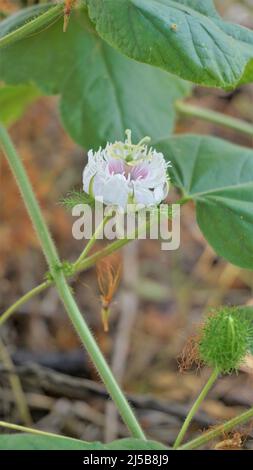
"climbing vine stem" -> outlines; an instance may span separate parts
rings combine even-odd
[[[210,441],[215,439],[221,435],[231,430],[237,426],[250,421],[253,417],[253,408],[250,408],[249,410],[216,427],[209,431],[196,438],[177,448],[177,450],[192,450],[201,447]]]
[[[124,247],[128,243],[138,236],[139,229],[135,233],[133,236],[120,239],[118,239],[102,249],[97,251],[87,258],[87,255],[91,248],[94,244],[96,240],[95,236],[92,237],[93,239],[91,244],[87,244],[77,261],[73,265],[71,271],[65,273],[65,277],[72,277],[80,272],[88,269],[97,263],[96,262],[103,258]],[[4,324],[15,311],[24,304],[35,296],[39,294],[54,284],[54,279],[50,279],[40,284],[25,294],[9,307],[6,311],[1,314],[0,319],[0,327]],[[181,205],[182,205],[188,202],[189,198],[184,198],[176,202]],[[103,221],[103,225],[108,221],[104,219]],[[146,228],[150,225],[147,223]]]
[[[78,270],[78,268],[81,264],[87,257],[88,254],[103,230],[103,229],[108,221],[110,220],[111,216],[105,216],[94,232],[92,236],[85,247],[83,251],[75,263],[74,262],[73,268],[74,270]]]
[[[49,266],[50,272],[53,277],[57,291],[61,300],[64,305],[70,319],[98,371],[122,418],[132,435],[137,438],[145,439],[145,436],[129,404],[114,377],[88,326],[79,309],[73,297],[72,293],[61,268],[61,263],[54,243],[44,219],[26,172],[25,168],[14,147],[6,129],[0,124],[0,143],[6,156],[7,160],[16,179],[20,191],[40,242],[43,251]]]
[[[211,374],[207,382],[196,400],[193,405],[188,414],[178,435],[174,445],[173,448],[176,449],[179,447],[184,437],[193,418],[207,394],[217,379],[219,375],[219,371],[216,369],[214,369]]]

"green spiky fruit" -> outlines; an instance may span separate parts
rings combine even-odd
[[[207,318],[202,329],[201,336],[199,343],[199,355],[202,361],[209,366],[217,368],[221,372],[228,373],[238,369],[249,349],[250,340],[252,339],[252,327],[248,319],[243,316],[241,316],[239,310],[235,307],[223,307],[213,312]]]

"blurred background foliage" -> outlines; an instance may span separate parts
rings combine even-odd
[[[73,282],[73,289],[81,309],[92,327],[101,347],[126,391],[131,395],[138,415],[149,437],[169,444],[174,440],[190,404],[208,375],[208,371],[196,368],[194,364],[186,371],[187,361],[177,362],[188,338],[192,335],[207,309],[221,305],[253,305],[253,286],[252,273],[234,266],[217,257],[203,238],[196,223],[192,204],[182,209],[180,250],[173,252],[161,251],[159,242],[148,240],[131,244],[122,251],[123,271],[120,285],[112,305],[109,334],[103,331],[100,315],[100,296],[95,269],[90,269]],[[127,435],[125,428],[118,422],[114,409],[107,401],[97,376],[68,321],[53,287],[23,306],[5,325],[2,334],[21,379],[33,421],[39,428],[88,440],[107,440]],[[84,151],[73,142],[63,129],[58,116],[57,97],[37,97],[35,88],[36,100],[28,106],[21,118],[11,126],[11,134],[25,163],[39,199],[63,258],[74,260],[83,248],[83,243],[74,240],[71,234],[72,216],[58,203],[71,188],[80,186],[85,157]],[[21,295],[41,281],[46,267],[31,225],[5,160],[1,158],[0,293],[1,313]],[[190,432],[193,437],[201,429],[205,429],[232,417],[252,405],[253,359],[250,355],[238,376],[226,376],[217,383],[193,421]],[[246,85],[233,92],[195,87],[190,101],[230,115],[253,122],[253,85]],[[179,119],[176,126],[176,133],[186,132],[218,136],[244,146],[252,147],[252,139],[216,125],[193,119]],[[216,7],[227,20],[253,28],[253,0],[216,0]],[[6,421],[21,422],[3,365],[0,365],[0,417]],[[212,443],[210,448],[253,448],[252,426],[247,427],[220,439],[219,443]],[[39,3],[31,0],[22,1],[0,0],[0,15],[4,17],[23,6]],[[3,107],[0,88],[0,115],[2,119]],[[172,190],[169,196],[170,202],[176,197]]]

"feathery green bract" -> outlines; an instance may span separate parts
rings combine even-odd
[[[60,202],[66,209],[71,210],[77,205],[80,204],[86,204],[93,208],[95,205],[95,199],[91,196],[86,193],[82,190],[72,190],[66,195],[67,196],[62,198]]]

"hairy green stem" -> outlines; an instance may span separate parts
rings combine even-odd
[[[248,421],[253,418],[253,408],[250,408],[249,410],[216,427],[210,431],[205,433],[198,437],[177,448],[177,450],[192,450],[200,447],[204,445],[210,441],[216,438],[222,434],[231,430],[237,426],[247,422]]]
[[[35,296],[42,292],[46,289],[51,285],[53,284],[53,281],[45,281],[34,288],[21,297],[6,310],[0,317],[0,328],[9,318],[17,309],[28,301]]]
[[[6,130],[1,124],[0,126],[0,142],[9,164],[17,182],[18,186],[26,207],[41,245],[44,254],[52,274],[54,274],[56,267],[60,265],[60,260],[55,246],[46,224],[43,219],[39,205],[34,195],[33,189],[29,180],[22,162],[18,155]]]
[[[8,46],[20,40],[25,39],[29,35],[37,31],[45,26],[47,26],[57,18],[63,15],[64,6],[64,2],[61,1],[60,3],[50,8],[44,13],[43,13],[26,23],[22,26],[9,33],[1,38],[0,39],[0,48]]]
[[[210,389],[219,376],[219,371],[216,369],[214,369],[207,382],[196,400],[190,410],[177,437],[177,438],[173,447],[175,449],[177,449],[180,445],[184,437],[193,418]]]
[[[125,238],[120,240],[117,240],[104,248],[98,251],[81,262],[76,268],[73,273],[64,275],[67,277],[71,277],[78,273],[86,270],[95,265],[97,261],[111,254],[115,251],[121,248],[133,239]],[[0,327],[4,324],[15,311],[31,299],[51,286],[54,285],[54,280],[49,280],[40,284],[25,294],[21,297],[6,310],[0,317]]]
[[[77,268],[77,273],[87,269],[96,264],[96,262],[105,257],[120,249],[128,243],[134,240],[131,238],[124,238],[122,239],[117,240],[104,248],[96,252],[92,255],[81,262]]]
[[[73,266],[74,270],[78,270],[79,265],[85,260],[89,252],[94,245],[98,237],[108,221],[110,220],[111,216],[105,216],[102,221],[98,226],[94,232],[92,236],[85,247],[83,251]]]
[[[74,271],[70,274],[65,274],[66,277],[71,277],[78,273],[86,270],[96,264],[96,262],[105,257],[120,249],[128,243],[134,239],[131,237],[127,238],[119,239],[102,249],[98,251],[92,255],[86,258],[79,263],[75,262],[74,265],[75,266]],[[25,294],[21,297],[4,312],[0,317],[0,328],[17,309],[35,296],[47,289],[50,286],[54,284],[54,280],[49,280],[40,284]],[[181,205],[189,200],[185,198],[184,202],[179,202]],[[136,238],[138,234],[136,230]]]
[[[242,120],[235,118],[229,116],[219,112],[186,103],[181,101],[177,101],[175,106],[178,113],[184,115],[201,119],[231,128],[238,131],[246,134],[253,137],[253,125]]]
[[[15,149],[5,128],[0,125],[0,141],[5,154],[14,175],[23,198],[27,209],[41,244],[42,249],[46,258],[58,292],[61,300],[65,307],[71,321],[80,337],[100,375],[118,410],[122,418],[132,435],[137,438],[145,439],[145,436],[129,404],[116,381],[96,342],[77,305],[74,299],[69,286],[67,283],[62,270],[60,260],[57,251],[50,234],[33,191],[31,184],[27,176],[26,171]]]
[[[119,239],[88,257],[87,257],[77,264],[77,260],[74,264],[74,268],[73,272],[65,275],[67,277],[71,277],[78,273],[86,270],[96,264],[96,262],[105,257],[122,248],[134,238],[134,237]],[[50,286],[54,284],[54,280],[49,280],[40,284],[25,294],[21,297],[4,312],[0,317],[0,328],[17,309],[35,296],[45,290]],[[185,197],[177,201],[178,204],[182,205],[188,202],[192,198]],[[138,235],[138,231],[135,232],[135,237],[139,236]],[[148,224],[145,226],[148,227]]]
[[[123,420],[134,437],[142,439],[145,439],[145,436],[131,409],[129,404],[122,392],[113,375],[98,346],[80,312],[71,293],[68,285],[62,273],[61,276],[55,280],[56,286],[62,300],[74,326],[93,361],[107,389],[120,413]]]

